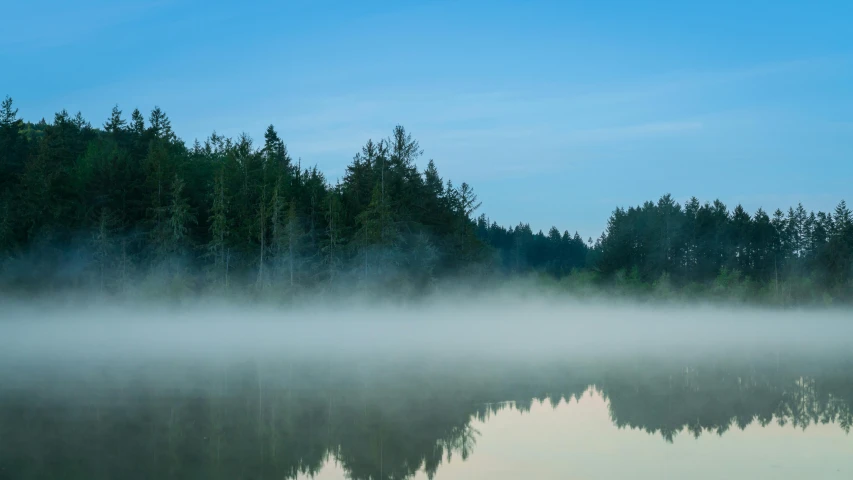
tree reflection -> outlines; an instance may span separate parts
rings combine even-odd
[[[853,371],[848,360],[779,363],[753,361],[557,362],[526,365],[422,362],[380,367],[349,361],[249,362],[220,369],[172,367],[168,381],[159,370],[103,371],[38,373],[43,381],[3,387],[0,403],[0,475],[12,478],[214,478],[291,478],[318,473],[327,461],[334,460],[353,479],[406,479],[423,470],[431,479],[445,461],[465,461],[475,450],[479,433],[472,425],[507,409],[528,413],[534,401],[551,407],[578,399],[592,388],[608,401],[611,420],[620,428],[640,429],[671,442],[681,433],[722,435],[731,429],[774,422],[806,430],[810,425],[835,423],[848,434],[853,422]]]

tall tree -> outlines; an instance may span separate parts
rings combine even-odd
[[[187,253],[191,246],[188,236],[189,226],[197,222],[196,217],[186,198],[184,190],[185,183],[176,173],[172,179],[170,187],[169,202],[167,206],[163,207],[162,220],[160,226],[155,232],[155,238],[156,250],[161,258],[180,256]]]
[[[14,108],[12,98],[7,96],[0,105],[0,193],[0,197],[10,191],[17,182],[18,178],[22,173],[27,159],[28,149],[27,138],[23,135],[24,123],[22,119],[17,118],[18,109]]]
[[[93,258],[97,271],[99,291],[104,292],[107,287],[108,276],[113,267],[115,251],[115,219],[108,209],[105,207],[100,209],[98,220],[97,228],[92,236],[92,241]]]
[[[115,105],[112,110],[111,115],[109,120],[105,123],[103,128],[105,132],[113,134],[117,134],[123,132],[127,126],[127,122],[121,117],[122,111],[118,107],[118,105]]]
[[[213,271],[218,283],[226,290],[229,286],[229,266],[230,254],[227,242],[229,237],[228,204],[225,189],[225,167],[221,167],[215,176],[211,195],[212,201],[209,223],[210,239],[207,244],[208,255],[213,258]]]

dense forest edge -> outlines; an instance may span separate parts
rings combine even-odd
[[[417,165],[423,153],[417,141],[400,125],[386,139],[367,141],[334,185],[319,170],[293,158],[274,127],[269,125],[259,146],[246,134],[230,139],[216,134],[188,145],[176,136],[167,115],[156,106],[146,120],[137,108],[126,120],[117,105],[101,128],[63,110],[50,121],[24,122],[9,96],[0,105],[0,291],[9,296],[85,291],[119,298],[132,295],[179,298],[202,294],[229,294],[287,300],[300,295],[342,291],[402,295],[433,292],[443,280],[460,280],[485,286],[515,278],[534,278],[538,287],[582,294],[602,294],[651,299],[715,299],[783,305],[848,304],[853,300],[853,218],[843,199],[833,212],[808,212],[801,204],[784,210],[747,212],[740,204],[731,210],[719,200],[703,203],[694,197],[681,206],[669,194],[635,207],[615,209],[599,239],[584,239],[568,230],[533,231],[527,223],[505,228],[478,212],[481,205],[471,184],[442,179],[432,159],[421,172]]]

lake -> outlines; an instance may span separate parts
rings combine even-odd
[[[845,349],[813,351],[775,349],[758,354],[749,350],[669,354],[497,356],[460,355],[441,357],[397,352],[244,356],[209,359],[176,356],[104,362],[104,358],[3,362],[0,392],[0,478],[131,479],[139,478],[316,479],[477,479],[770,478],[853,479],[853,356]]]

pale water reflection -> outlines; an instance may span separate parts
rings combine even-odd
[[[754,422],[743,429],[733,428],[720,435],[708,433],[695,437],[686,427],[669,443],[659,435],[635,428],[619,428],[613,424],[608,402],[598,390],[590,387],[582,396],[559,401],[555,406],[551,401],[534,401],[529,411],[507,408],[470,422],[476,438],[475,451],[464,461],[457,454],[445,459],[434,476],[435,480],[490,479],[687,479],[853,479],[853,437],[833,423],[817,423],[803,429],[775,418],[764,427]],[[335,480],[349,478],[340,464],[330,457],[317,475],[299,475],[300,480]],[[412,478],[420,480],[428,479],[428,474],[421,470]]]
[[[227,361],[171,360],[131,362],[0,364],[0,479],[307,479],[403,480],[408,479],[622,479],[627,478],[772,479],[853,479],[853,357],[843,351],[841,355],[772,352],[768,355],[719,355],[690,358],[558,358],[527,361],[514,357],[501,362],[480,359],[300,357],[283,356]]]

